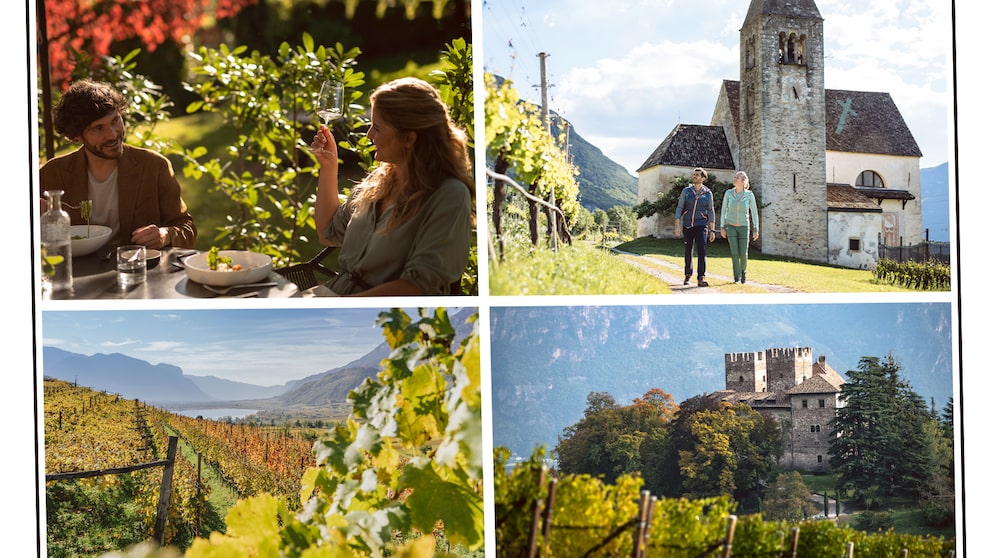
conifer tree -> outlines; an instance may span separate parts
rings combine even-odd
[[[937,467],[934,445],[926,433],[925,423],[930,414],[925,403],[900,376],[901,365],[891,353],[883,359],[876,357],[862,357],[857,370],[848,372],[848,382],[842,386],[840,395],[841,405],[832,424],[835,437],[830,449],[830,465],[840,474],[839,483],[842,490],[852,490],[855,499],[871,507],[879,503],[880,498],[901,492],[919,496]]]

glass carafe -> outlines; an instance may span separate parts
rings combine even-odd
[[[52,190],[44,192],[47,198],[47,210],[41,217],[42,275],[43,289],[49,289],[53,293],[65,292],[72,289],[72,271],[70,225],[70,218],[67,212],[62,209],[61,198],[63,191],[59,190]]]

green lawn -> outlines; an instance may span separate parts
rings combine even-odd
[[[895,525],[894,529],[897,533],[913,535],[952,538],[956,535],[954,528],[942,528],[932,527],[925,524],[922,510],[919,503],[912,499],[902,496],[894,496],[885,502],[879,509],[891,513]],[[802,479],[804,483],[811,492],[819,494],[827,493],[830,498],[836,498],[837,474],[823,474],[819,475],[803,474]],[[843,503],[848,513],[858,513],[858,509],[852,509],[851,503]],[[854,519],[849,515],[841,518],[841,523],[849,523]],[[842,494],[842,500],[848,496]]]

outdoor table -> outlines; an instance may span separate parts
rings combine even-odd
[[[184,249],[168,248],[162,249],[159,263],[153,268],[147,270],[146,281],[137,285],[122,288],[117,281],[116,263],[113,256],[108,257],[109,249],[105,247],[92,254],[72,258],[73,288],[71,292],[52,293],[51,299],[149,299],[186,298],[199,299],[227,297],[258,290],[257,298],[283,298],[300,296],[297,285],[272,271],[267,278],[259,282],[270,281],[278,284],[272,287],[234,289],[225,295],[219,295],[206,289],[203,285],[189,279],[183,268],[173,265],[177,257],[191,252]]]

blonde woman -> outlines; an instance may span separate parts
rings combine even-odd
[[[749,235],[754,240],[758,240],[759,230],[759,221],[756,201],[754,195],[750,190],[749,180],[747,174],[739,170],[733,177],[733,188],[727,190],[724,195],[721,213],[720,227],[721,237],[729,241],[735,283],[745,283],[748,258]]]
[[[416,78],[402,78],[381,85],[371,93],[371,126],[366,134],[376,147],[375,158],[379,164],[353,191],[346,203],[340,204],[338,196],[338,160],[333,136],[326,126],[321,127],[311,146],[320,166],[314,223],[322,244],[340,247],[338,262],[344,272],[327,284],[328,289],[339,295],[401,295],[448,294],[448,286],[459,279],[467,263],[473,226],[474,184],[465,133],[451,121],[447,108],[431,84]]]

